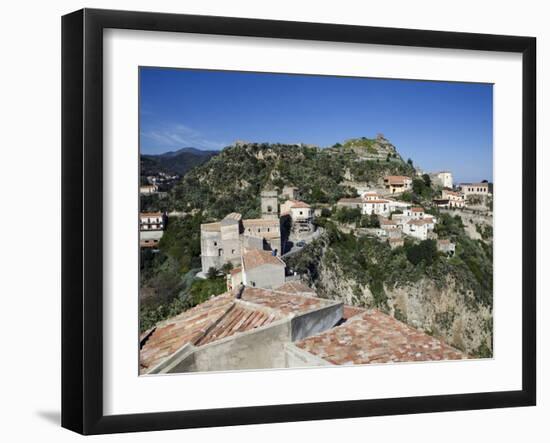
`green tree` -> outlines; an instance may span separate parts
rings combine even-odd
[[[431,178],[428,174],[424,174],[423,173],[422,178],[426,187],[431,187],[432,181],[431,182]]]
[[[207,272],[207,278],[210,279],[215,279],[218,275],[218,270],[214,267],[210,267]]]
[[[409,246],[406,251],[407,259],[415,266],[424,261],[426,265],[430,266],[437,260],[438,254],[436,243],[434,239],[429,239],[420,242],[419,244]]]
[[[413,178],[413,192],[418,195],[423,195],[424,191],[426,186],[424,180],[419,179],[415,178],[414,180]]]
[[[224,264],[221,269],[224,274],[228,274],[234,267],[232,263],[230,262],[228,262]]]

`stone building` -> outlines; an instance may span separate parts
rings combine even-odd
[[[281,197],[290,200],[296,200],[300,198],[300,193],[298,188],[297,187],[289,186],[284,186],[282,191],[281,193]]]
[[[276,190],[265,190],[261,192],[261,207],[262,219],[274,220],[279,218],[278,207],[278,194]]]
[[[210,223],[201,224],[201,256],[202,272],[207,273],[209,268],[220,269],[226,262],[240,267],[243,248],[273,251],[278,256],[281,252],[281,232],[276,191],[263,191],[261,197],[262,219],[243,219],[240,213],[230,213],[221,221]]]
[[[463,183],[458,186],[461,193],[466,197],[470,195],[480,195],[485,196],[489,195],[489,183],[485,182],[479,183]]]
[[[285,264],[282,259],[274,255],[272,251],[252,250],[245,250],[242,257],[242,264],[241,268],[242,278],[242,283],[246,286],[270,289],[281,286],[285,283]]]

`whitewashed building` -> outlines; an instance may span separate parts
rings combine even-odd
[[[160,212],[144,212],[140,214],[139,220],[140,242],[140,247],[145,248],[154,248],[158,247],[159,242],[163,235],[165,227],[165,215]]]
[[[362,209],[362,214],[367,215],[375,214],[376,215],[381,215],[386,216],[390,214],[390,201],[386,199],[379,199],[375,200],[363,200]]]
[[[442,187],[452,189],[453,187],[453,177],[451,172],[447,171],[441,171],[429,175],[433,183]]]
[[[428,236],[430,222],[428,220],[420,219],[413,219],[403,224],[403,233],[411,236],[421,240],[427,240]]]
[[[164,230],[165,222],[165,215],[161,212],[144,212],[140,214],[140,231],[157,230]]]
[[[304,202],[297,200],[289,200],[282,204],[281,205],[281,215],[290,215],[293,233],[309,233],[314,231],[314,226],[313,222],[314,218],[314,212],[310,205]]]

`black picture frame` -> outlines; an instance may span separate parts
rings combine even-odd
[[[525,406],[536,405],[536,38],[526,37],[447,32],[205,16],[85,9],[63,16],[62,21],[62,426],[83,434],[95,434],[342,418]],[[509,52],[522,54],[523,77],[522,118],[522,177],[523,191],[522,226],[522,390],[493,392],[299,404],[267,405],[263,406],[106,416],[103,412],[102,274],[103,258],[102,242],[103,112],[103,30],[109,28],[308,40]]]

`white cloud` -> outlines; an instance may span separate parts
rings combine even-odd
[[[199,131],[182,124],[176,124],[148,131],[144,131],[140,134],[142,138],[146,139],[155,147],[167,149],[177,149],[185,147],[194,147],[200,149],[210,149],[215,150],[223,148],[228,143],[206,139]]]

